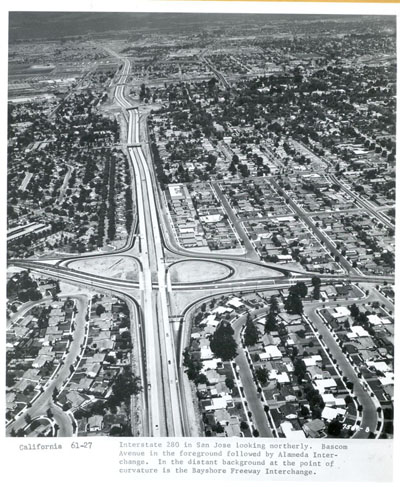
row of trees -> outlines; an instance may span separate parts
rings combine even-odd
[[[125,194],[125,223],[127,232],[130,233],[132,227],[133,217],[133,202],[132,198],[131,179],[131,175],[127,158],[125,158],[125,183],[126,187]]]
[[[111,160],[110,166],[109,179],[108,205],[108,212],[107,210],[108,221],[107,236],[109,240],[113,240],[115,237],[116,228],[115,221],[115,201],[114,197],[115,191],[115,161]]]

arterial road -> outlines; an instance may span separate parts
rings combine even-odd
[[[170,315],[172,292],[181,291],[208,290],[217,294],[225,292],[271,289],[281,289],[299,281],[310,282],[313,275],[329,282],[346,281],[372,283],[394,282],[394,276],[336,275],[316,274],[305,272],[294,272],[283,267],[252,260],[243,256],[204,255],[179,248],[163,230],[162,205],[150,161],[146,158],[140,138],[139,119],[139,109],[131,104],[125,93],[125,89],[130,71],[130,61],[107,48],[108,52],[121,59],[123,64],[116,78],[114,97],[128,126],[126,147],[134,178],[136,201],[136,221],[124,248],[106,253],[94,253],[50,261],[54,259],[14,259],[10,264],[35,270],[45,275],[109,291],[124,297],[137,305],[142,365],[141,369],[144,398],[143,432],[151,436],[187,436],[190,430],[187,418],[182,390],[182,375],[178,367],[181,349],[176,344],[176,338]],[[249,263],[249,277],[244,279],[234,279],[234,269],[227,278],[196,283],[176,283],[170,285],[165,251],[179,259],[192,259],[219,262],[226,260]],[[89,259],[116,253],[134,259],[139,265],[139,276],[137,281],[125,281],[83,272],[67,267],[70,262],[80,259]],[[251,276],[251,266],[269,267],[280,271],[281,275],[265,278]],[[139,257],[132,253],[138,237]],[[135,300],[139,289],[140,309]]]

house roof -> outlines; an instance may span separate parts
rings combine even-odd
[[[346,412],[346,410],[341,408],[336,408],[328,406],[325,406],[321,414],[322,418],[328,421],[332,421],[334,419],[339,415],[344,416]]]
[[[315,437],[319,435],[325,428],[325,423],[320,419],[314,419],[304,424],[303,428],[309,435],[310,436]]]
[[[306,437],[306,436],[303,430],[299,429],[299,430],[294,429],[292,423],[289,421],[285,421],[280,424],[280,426],[286,438],[296,440],[302,439]]]

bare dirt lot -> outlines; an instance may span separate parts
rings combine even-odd
[[[69,264],[70,268],[97,275],[110,277],[115,279],[128,280],[133,280],[138,278],[138,266],[134,258],[114,256],[104,256],[104,257],[85,259],[78,260]]]
[[[204,261],[188,260],[189,261],[180,262],[174,265],[170,268],[171,282],[184,282],[186,283],[203,282],[219,279],[229,276],[230,271],[229,268],[221,264]]]
[[[277,277],[283,275],[279,271],[265,267],[254,265],[253,264],[240,261],[228,261],[227,259],[227,264],[231,265],[236,271],[233,279],[266,278],[270,278]]]

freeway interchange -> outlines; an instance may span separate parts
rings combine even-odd
[[[241,255],[223,255],[203,254],[179,247],[169,234],[168,225],[151,160],[145,154],[145,143],[141,141],[139,108],[132,105],[124,93],[130,70],[130,60],[122,57],[123,65],[115,85],[114,99],[119,105],[129,131],[125,145],[133,175],[136,210],[136,221],[124,247],[110,252],[84,254],[73,257],[53,259],[14,259],[8,263],[18,267],[27,268],[44,275],[85,287],[104,290],[124,298],[135,308],[137,317],[135,325],[140,336],[141,376],[143,391],[142,423],[144,436],[188,436],[190,432],[190,421],[186,410],[188,398],[184,395],[182,364],[181,358],[184,345],[183,336],[188,333],[187,313],[200,300],[225,293],[282,289],[301,281],[310,284],[314,275],[329,283],[349,282],[377,284],[386,282],[394,283],[394,276],[367,276],[357,272],[340,256],[341,263],[347,272],[343,274],[319,274],[294,271],[284,266],[277,266],[257,261],[254,252]],[[138,278],[134,280],[123,280],[72,269],[69,264],[81,259],[89,260],[100,256],[119,255],[133,260],[138,266]],[[230,270],[225,278],[204,280],[200,282],[171,282],[171,266],[186,260],[197,260],[200,274],[202,262],[225,263]],[[171,317],[176,293],[198,293],[198,298],[186,308],[180,321],[180,334],[174,327]],[[247,277],[237,278],[235,264],[245,262],[248,267]],[[271,277],[257,276],[257,271],[270,268],[276,274]],[[362,423],[376,424],[376,416],[367,406],[369,417]],[[331,252],[338,253],[331,243],[326,241],[322,232],[316,233],[325,243]],[[294,202],[289,201],[295,212],[300,211]],[[350,373],[350,364],[342,364],[345,369]],[[368,407],[368,399],[363,396],[363,400]]]

